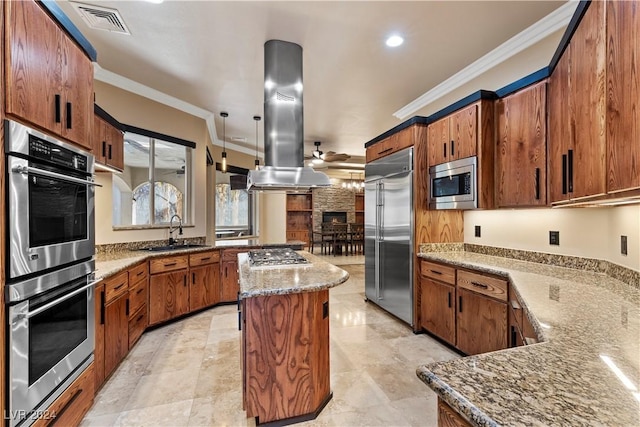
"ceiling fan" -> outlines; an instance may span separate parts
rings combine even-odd
[[[345,153],[337,153],[333,151],[328,151],[325,153],[320,150],[321,141],[315,141],[314,144],[316,148],[311,154],[310,156],[305,156],[305,160],[311,160],[314,166],[322,165],[325,162],[343,162],[349,159],[351,156]]]

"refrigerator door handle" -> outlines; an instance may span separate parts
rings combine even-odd
[[[380,230],[380,236],[379,240],[384,242],[384,182],[382,182],[381,181],[379,190],[380,194],[380,206],[379,210],[380,214],[379,226]]]

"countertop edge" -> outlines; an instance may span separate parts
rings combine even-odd
[[[416,375],[425,383],[444,401],[469,422],[474,425],[480,427],[499,427],[497,423],[485,414],[458,392],[440,379],[425,366],[419,366],[416,370]]]
[[[316,292],[332,288],[346,282],[350,277],[349,273],[342,269],[344,273],[339,279],[321,284],[314,284],[291,288],[282,288],[265,290],[247,291],[239,293],[239,298],[242,299],[265,296],[283,295]]]

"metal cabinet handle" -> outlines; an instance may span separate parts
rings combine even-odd
[[[112,144],[109,144],[108,147],[108,159],[111,160],[112,160]]]
[[[61,97],[59,94],[55,94],[55,102],[54,100],[55,106],[55,122],[60,124],[61,120]]]
[[[455,146],[455,141],[453,140],[451,140],[451,154],[452,158],[454,156]]]
[[[192,273],[192,284],[195,284],[196,282],[196,280],[195,273]]]
[[[451,292],[448,292],[448,308],[451,308]]]
[[[562,194],[567,194],[567,174],[568,164],[567,155],[563,153],[562,158]]]
[[[142,289],[138,289],[136,293],[137,294],[139,294],[144,291],[144,288],[140,288]]]
[[[92,181],[78,178],[70,177],[65,175],[50,171],[28,166],[19,165],[13,168],[12,171],[13,173],[17,173],[25,175],[33,175],[57,179],[61,181],[74,183],[83,185],[92,186],[102,187],[103,186]]]
[[[102,141],[102,157],[106,157],[106,141]]]
[[[568,191],[569,193],[573,193],[573,161],[574,157],[573,154],[573,150],[568,150],[568,166],[567,170],[568,180]]]
[[[462,296],[459,296],[459,305],[458,303],[459,312],[462,313]]]
[[[538,200],[540,199],[540,168],[536,168],[535,171],[535,199]]]
[[[430,272],[434,274],[440,275],[444,274],[442,272],[435,270],[431,269]]]
[[[69,293],[32,311],[27,312],[23,316],[28,319],[37,315],[53,307],[58,304],[79,294],[84,291],[85,291],[89,288],[94,286],[94,283],[90,283]],[[19,314],[16,318],[20,318]]]
[[[390,151],[393,150],[394,147],[390,147],[386,149],[379,152],[378,151],[378,155],[380,155]]]
[[[484,289],[488,289],[488,285],[476,282],[471,282],[471,285]]]
[[[114,290],[115,291],[121,288],[125,285],[125,283],[121,283],[121,284],[115,287]]]
[[[100,294],[100,325],[104,325],[105,321],[105,292],[103,289]]]
[[[447,142],[443,143],[443,157],[446,158],[447,156],[447,143],[445,143]]]
[[[166,267],[175,266],[177,263],[178,262],[174,262],[170,263],[165,263],[163,264],[165,268]]]

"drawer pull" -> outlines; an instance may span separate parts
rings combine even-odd
[[[451,308],[451,292],[448,292],[448,308]]]
[[[138,277],[144,274],[144,271],[141,271],[137,273],[137,275]]]
[[[471,282],[472,285],[476,287],[482,288],[483,289],[487,289],[489,288],[488,285],[476,282]]]
[[[170,263],[165,263],[163,264],[165,268],[166,267],[175,266],[177,263],[178,262],[174,262]]]
[[[144,291],[144,288],[141,288],[137,290],[136,294],[139,294]]]
[[[209,257],[205,257],[199,259],[202,261],[206,261],[211,259],[210,255]]]
[[[121,288],[126,284],[124,283],[123,283],[119,285],[114,288],[114,292],[115,291]]]
[[[442,272],[435,270],[431,269],[430,272],[434,274],[441,275],[442,275]]]
[[[459,312],[462,313],[462,296],[459,296],[459,305],[458,303]]]
[[[144,316],[144,313],[140,314],[136,320],[136,322],[138,322],[142,320]]]
[[[386,149],[379,152],[378,151],[379,156],[381,154],[383,154],[392,150],[393,150],[394,147],[390,147]]]
[[[59,94],[55,94],[55,122],[57,123],[61,123],[61,97]]]

